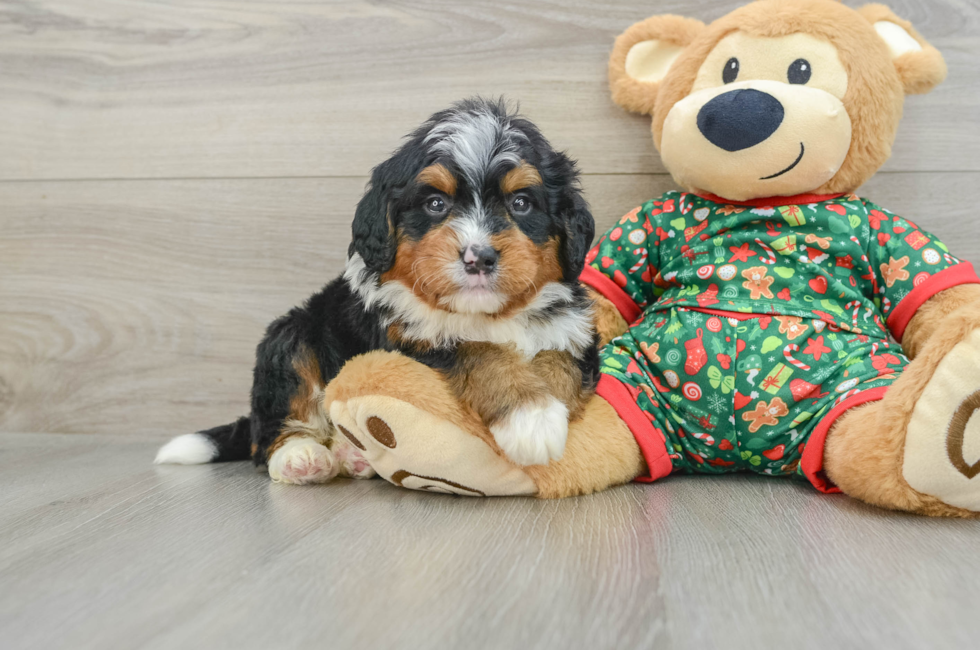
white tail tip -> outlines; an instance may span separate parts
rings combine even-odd
[[[218,450],[212,440],[199,433],[192,433],[179,436],[171,440],[160,448],[154,460],[154,464],[202,464],[211,462],[217,455]]]

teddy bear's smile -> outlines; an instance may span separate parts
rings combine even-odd
[[[783,170],[769,176],[763,177],[759,180],[769,180],[781,176],[786,173],[790,171],[798,165],[803,158],[805,151],[804,143],[800,142],[800,152],[795,161]]]

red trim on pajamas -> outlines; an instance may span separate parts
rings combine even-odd
[[[963,284],[980,283],[980,279],[977,275],[971,263],[965,261],[961,262],[929,277],[925,282],[913,288],[900,303],[896,305],[887,319],[886,323],[894,338],[900,343],[906,327],[916,312],[929,298],[946,289]]]
[[[723,205],[727,204],[754,207],[775,207],[793,205],[805,205],[813,203],[820,203],[844,196],[844,193],[822,195],[812,194],[803,194],[791,196],[758,198],[745,201],[734,201],[720,197],[709,193],[696,195],[702,198]]]
[[[613,303],[629,325],[635,322],[640,316],[642,312],[640,308],[626,292],[612,280],[593,267],[586,265],[580,275],[579,280],[594,289]]]
[[[832,484],[823,473],[823,462],[825,445],[827,436],[836,419],[850,409],[872,401],[881,400],[888,389],[887,385],[865,390],[843,401],[824,415],[811,434],[805,445],[800,464],[801,469],[806,477],[817,490],[826,493],[839,493],[842,491]]]
[[[649,475],[635,478],[636,482],[652,482],[671,473],[672,466],[663,436],[656,431],[653,425],[637,404],[631,393],[623,383],[610,375],[601,375],[596,392],[612,406],[627,425],[637,442],[649,468]]]

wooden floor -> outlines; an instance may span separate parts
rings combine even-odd
[[[246,465],[155,467],[149,463],[163,437],[227,422],[245,413],[255,346],[265,326],[342,270],[353,211],[369,173],[424,117],[469,94],[507,95],[560,147],[579,160],[599,230],[639,203],[673,187],[651,144],[648,118],[624,114],[609,99],[605,75],[607,55],[617,33],[655,11],[711,20],[742,4],[742,0],[522,0],[407,0],[396,2],[236,0],[0,0],[0,648],[589,648],[976,648],[980,594],[980,522],[935,521],[881,512],[789,482],[756,478],[676,479],[558,503],[519,499],[469,500],[403,491],[379,481],[301,488],[278,487]],[[909,98],[891,161],[860,193],[933,231],[964,259],[980,263],[980,228],[974,196],[980,177],[980,7],[975,0],[891,0],[890,4],[946,55],[950,79],[929,95]]]
[[[0,434],[0,646],[13,649],[279,648],[588,648],[799,648],[975,648],[980,597],[980,521],[934,520],[880,511],[839,496],[822,496],[804,484],[758,477],[675,477],[655,485],[630,485],[592,496],[551,502],[522,498],[472,499],[406,491],[377,480],[304,487],[276,485],[244,463],[186,467],[149,465],[158,438],[81,435]]]

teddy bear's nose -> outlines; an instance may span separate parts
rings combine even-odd
[[[705,104],[700,110],[697,117],[697,125],[700,131],[710,142],[727,151],[732,152],[748,148],[765,141],[780,125],[784,116],[784,109],[780,102],[770,94],[752,89],[736,89],[717,96]]]

